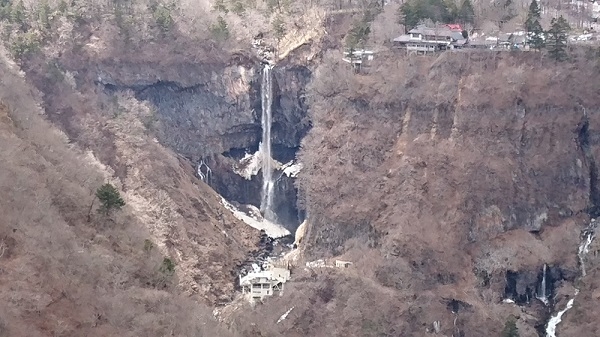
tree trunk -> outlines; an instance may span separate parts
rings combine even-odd
[[[95,200],[96,200],[96,199],[95,195],[94,198],[93,198],[88,211],[87,217],[87,221],[88,223],[91,222],[91,214]]]

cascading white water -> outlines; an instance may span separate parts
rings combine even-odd
[[[578,250],[578,256],[580,260],[582,272],[582,276],[586,276],[586,271],[585,267],[584,262],[585,255],[589,252],[589,247],[595,238],[595,231],[597,227],[596,219],[592,219],[590,223],[587,228],[583,230],[581,237],[581,241]],[[572,308],[576,296],[577,296],[580,290],[576,289],[574,297],[569,300],[565,308],[557,313],[556,315],[551,317],[547,324],[546,331],[546,337],[556,337],[556,329],[557,325],[561,322],[563,316],[568,310]]]
[[[589,253],[589,248],[595,238],[595,232],[597,225],[596,219],[591,219],[591,221],[587,228],[582,231],[581,240],[580,245],[578,249],[578,258],[579,258],[582,276],[586,276],[585,257]]]
[[[261,212],[266,220],[276,222],[276,216],[272,208],[273,204],[273,192],[274,188],[273,173],[273,161],[271,155],[271,136],[273,91],[272,88],[272,65],[265,64],[262,75],[261,95],[262,109],[262,123],[261,160],[261,167],[263,180],[262,189]]]
[[[543,274],[542,279],[537,296],[537,298],[543,302],[544,304],[548,305],[548,300],[546,294],[546,280],[547,266],[548,265],[544,264],[543,269]]]
[[[575,298],[571,298],[567,303],[566,307],[562,310],[558,312],[555,316],[552,316],[548,322],[546,329],[546,337],[556,337],[556,329],[557,325],[561,322],[562,318],[562,317],[568,310],[572,308],[574,301]],[[575,290],[575,295],[576,297],[579,291],[579,290]]]

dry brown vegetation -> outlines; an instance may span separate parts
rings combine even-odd
[[[64,129],[77,144],[94,154],[122,189],[131,210],[144,224],[159,251],[175,261],[179,277],[178,287],[188,294],[197,295],[213,303],[227,301],[232,295],[234,279],[231,274],[235,265],[243,260],[258,238],[258,234],[237,220],[223,208],[217,194],[194,177],[194,170],[189,163],[158,143],[154,135],[158,122],[150,104],[137,101],[129,91],[110,96],[88,83],[75,89],[69,82],[66,75],[50,81],[46,74],[32,71],[29,76],[46,93],[44,100],[49,117]]]
[[[0,153],[0,183],[3,193],[0,209],[2,216],[0,224],[0,309],[0,334],[4,336],[163,336],[167,335],[196,336],[226,336],[225,332],[218,330],[209,309],[178,294],[176,277],[165,275],[160,269],[164,257],[159,250],[150,247],[157,244],[130,206],[110,218],[94,214],[89,222],[85,219],[96,188],[109,178],[109,172],[95,164],[92,157],[86,155],[69,143],[65,135],[44,120],[37,93],[28,87],[23,77],[2,62],[0,85],[0,135],[2,146]]]
[[[364,274],[403,294],[429,293],[441,297],[452,297],[471,304],[472,310],[463,317],[463,328],[471,332],[484,328],[482,334],[500,331],[509,312],[498,303],[504,290],[504,272],[508,269],[522,270],[553,262],[576,273],[577,236],[585,217],[569,217],[589,207],[589,179],[587,166],[575,140],[584,109],[596,129],[599,80],[587,74],[599,71],[597,59],[584,56],[573,57],[570,63],[557,65],[534,54],[457,53],[431,58],[379,54],[367,74],[354,75],[338,55],[331,54],[318,70],[311,91],[311,114],[313,129],[303,141],[301,159],[306,168],[297,181],[314,224],[309,231],[308,252],[313,256],[348,254],[365,263]],[[489,286],[481,286],[477,267],[492,276]],[[491,318],[488,323],[480,324],[476,316],[481,314]],[[410,307],[432,305],[411,301]],[[536,237],[528,231],[541,229],[541,235]]]

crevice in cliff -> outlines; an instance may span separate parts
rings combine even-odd
[[[582,152],[586,164],[587,164],[589,172],[589,204],[587,212],[593,218],[600,216],[600,194],[598,178],[599,178],[598,168],[590,144],[589,119],[584,109],[584,116],[578,127],[577,134],[577,140],[579,148]]]
[[[530,304],[533,300],[537,299],[552,308],[554,304],[553,300],[556,293],[557,286],[563,281],[574,282],[576,274],[571,271],[565,269],[559,265],[542,265],[536,270],[507,270],[505,276],[505,281],[504,298],[509,299],[521,306]]]
[[[125,85],[105,82],[103,79],[99,78],[95,83],[101,85],[108,91],[112,93],[125,90],[131,90],[135,92],[136,96],[145,94],[143,93],[150,89],[166,89],[175,93],[189,92],[193,92],[204,86],[204,84],[196,84],[189,86],[183,86],[173,81],[164,81],[160,80],[156,82],[147,84],[143,84]]]

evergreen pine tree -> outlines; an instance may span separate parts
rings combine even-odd
[[[501,19],[501,22],[504,23],[509,21],[516,17],[517,13],[517,9],[515,4],[513,0],[506,0],[503,6],[504,14]]]
[[[26,10],[23,1],[21,0],[14,6],[13,7],[11,15],[11,21],[16,24],[20,25],[21,29],[21,30],[26,31],[27,29],[26,14]]]
[[[346,48],[349,49],[364,48],[364,44],[365,44],[371,31],[370,25],[370,21],[371,17],[366,15],[360,20],[355,22],[350,30],[346,36]]]
[[[399,23],[405,26],[405,30],[408,31],[413,28],[417,25],[420,19],[417,12],[417,7],[412,5],[411,3],[407,1],[400,7],[397,14],[398,18],[398,23]]]
[[[538,5],[537,0],[532,0],[531,4],[530,4],[527,16],[525,23],[525,28],[528,33],[534,29],[535,22],[539,22],[539,21],[541,17],[540,9]]]
[[[213,5],[213,10],[227,14],[229,11],[226,5],[224,0],[216,0]]]
[[[119,192],[112,184],[106,183],[96,190],[96,196],[102,204],[98,211],[103,214],[107,215],[113,210],[119,210],[125,205],[125,201],[121,197]]]
[[[474,22],[475,15],[473,6],[470,0],[464,0],[461,5],[460,10],[459,8],[458,19],[459,19],[461,23],[469,23],[473,24]]]
[[[505,326],[502,332],[501,337],[519,337],[518,329],[516,325],[516,320],[512,317],[506,321]]]
[[[541,25],[539,21],[541,17],[540,9],[538,5],[537,0],[532,0],[525,23],[525,29],[527,33],[527,42],[530,46],[530,47],[535,49],[540,50],[545,46],[545,42],[543,34],[543,30]]]
[[[11,18],[12,9],[11,6],[11,2],[7,0],[0,0],[0,21],[2,20],[6,20]]]
[[[567,57],[567,34],[570,29],[570,27],[566,19],[562,15],[558,18],[552,19],[551,24],[551,28],[547,32],[547,41],[546,41],[551,58],[557,61],[564,61]]]
[[[537,19],[531,24],[531,31],[528,32],[527,39],[529,44],[531,48],[539,50],[543,49],[545,47],[546,43],[542,26]]]
[[[215,39],[222,41],[229,39],[230,35],[230,33],[228,25],[224,18],[220,15],[217,18],[217,23],[212,25],[211,27],[211,31]]]
[[[64,0],[61,0],[58,5],[58,11],[63,14],[66,14],[69,8],[69,7],[68,3]]]
[[[284,36],[285,36],[286,32],[285,22],[281,16],[282,15],[277,15],[274,19],[272,23],[272,27],[274,35],[279,43]]]
[[[429,19],[434,22],[450,23],[457,19],[459,10],[452,6],[442,0],[410,0],[403,3],[397,14],[399,23],[404,25],[407,31],[415,27],[423,20]],[[467,12],[469,7],[464,7]],[[471,15],[467,14],[468,18]]]
[[[40,22],[40,26],[44,29],[51,29],[50,18],[52,10],[50,6],[47,1],[48,0],[42,0],[40,4],[39,12],[38,13]]]

